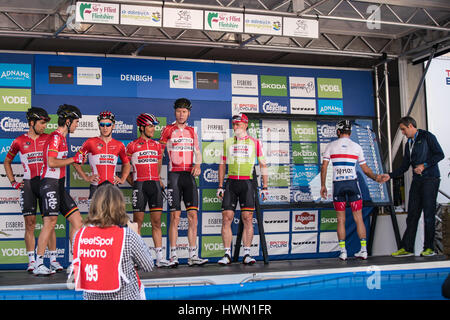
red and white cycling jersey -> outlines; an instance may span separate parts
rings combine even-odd
[[[66,159],[68,154],[68,148],[67,144],[66,137],[56,130],[50,134],[44,145],[43,150],[43,165],[41,171],[41,179],[45,178],[49,178],[60,179],[65,177],[66,167],[56,168],[50,168],[48,165],[48,161],[49,157],[54,157],[58,159]]]
[[[165,127],[162,132],[160,142],[164,149],[167,145],[168,154],[170,159],[169,164],[169,171],[191,171],[194,164],[194,151],[199,151],[198,137],[193,127],[187,126],[181,130],[176,124],[172,124]]]
[[[123,164],[128,163],[129,160],[126,154],[125,147],[123,143],[115,139],[113,139],[107,143],[103,141],[100,137],[94,137],[86,140],[81,147],[79,152],[86,153],[93,173],[99,176],[99,182],[92,182],[92,185],[98,185],[106,181],[113,183],[116,170],[116,166],[119,156]]]
[[[348,138],[339,138],[326,146],[323,156],[323,160],[331,161],[333,165],[333,181],[338,181],[353,180],[357,179],[356,164],[357,162],[361,165],[366,163],[361,146]]]
[[[5,156],[11,160],[19,153],[21,162],[24,169],[24,179],[31,179],[35,177],[40,175],[41,169],[43,165],[43,149],[46,141],[49,135],[44,133],[39,136],[34,140],[26,134],[21,135],[14,140],[11,145],[8,154]]]
[[[150,180],[159,181],[158,164],[159,161],[162,157],[162,148],[160,143],[151,139],[146,140],[142,138],[138,138],[127,145],[126,152],[128,156],[133,167],[133,181],[146,181]]]

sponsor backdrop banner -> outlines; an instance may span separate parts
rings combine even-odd
[[[224,254],[220,232],[222,219],[221,203],[216,197],[218,182],[218,166],[222,155],[223,141],[232,134],[230,117],[241,112],[278,114],[374,116],[372,78],[371,71],[297,67],[283,67],[155,59],[137,59],[72,56],[0,54],[0,162],[3,162],[13,140],[28,130],[25,112],[31,105],[44,107],[52,117],[46,132],[51,132],[57,128],[56,112],[59,105],[64,103],[76,105],[82,110],[83,117],[75,134],[68,137],[69,156],[73,155],[87,138],[98,135],[97,115],[100,111],[109,110],[116,114],[116,125],[112,136],[126,145],[137,137],[136,116],[143,112],[154,113],[161,122],[154,136],[157,141],[164,126],[174,121],[173,101],[184,96],[193,102],[189,125],[196,127],[203,156],[202,172],[197,181],[200,202],[198,230],[199,254],[214,263]],[[319,177],[321,154],[328,143],[335,139],[335,121],[315,121],[267,120],[250,120],[248,133],[261,140],[269,166],[269,193],[264,203],[288,203],[317,200],[320,187]],[[333,210],[317,208],[289,210],[266,210],[263,215],[267,246],[271,259],[293,259],[337,256],[336,217]],[[2,167],[0,171],[0,269],[23,269],[27,261],[23,237],[24,225],[20,207],[19,191],[12,189]],[[234,32],[255,32],[269,27],[275,35],[280,32],[282,21],[262,16],[249,17],[236,14],[207,11],[200,18],[195,10],[168,10],[163,13],[174,15],[173,26],[202,24],[198,27],[211,28]],[[84,21],[104,22],[116,19],[133,24],[161,26],[161,8],[131,6],[99,5],[93,2],[78,10]],[[369,166],[376,170],[379,151],[371,133],[372,120],[359,120],[351,138],[362,144]],[[84,216],[88,210],[88,186],[71,167],[67,169],[66,187],[77,203]],[[70,263],[68,234],[70,225],[61,216],[57,222],[58,259],[66,268]],[[360,176],[361,189],[366,200],[383,201],[386,191]],[[179,228],[179,256],[186,259],[188,219],[183,210]],[[349,250],[350,255],[360,249],[353,220],[349,217],[347,221]],[[255,236],[250,250],[258,260],[263,259],[257,222],[254,218]],[[163,225],[163,248],[167,255],[169,244],[167,228],[170,224],[170,216],[165,202]],[[146,213],[142,235],[149,246],[153,246],[150,218]],[[120,187],[127,202],[127,210],[132,217],[131,188],[127,183]],[[18,182],[24,177],[18,154],[13,160],[13,170]],[[234,237],[238,230],[240,211],[239,206],[232,224]],[[167,153],[163,160],[162,178],[167,183]],[[38,217],[37,237],[43,221]],[[307,27],[298,20],[298,29]],[[365,217],[370,213],[370,209],[364,209]],[[331,190],[331,174],[327,181]]]

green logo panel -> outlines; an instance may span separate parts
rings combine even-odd
[[[317,144],[315,143],[293,143],[292,146],[292,150],[293,160],[295,164],[313,163],[317,163],[318,161],[318,151]]]
[[[27,111],[31,106],[31,89],[12,89],[0,88],[0,111]]]
[[[202,192],[202,211],[221,211],[222,201],[216,196],[217,190],[215,189],[203,189]]]
[[[223,142],[221,141],[214,141],[212,142],[202,142],[202,159],[203,163],[210,164],[220,164],[223,153]]]
[[[15,241],[0,241],[0,264],[6,264],[27,263],[28,261],[27,251],[23,240],[17,240]]]
[[[56,237],[59,238],[65,238],[66,236],[66,220],[62,214],[59,214],[57,220],[55,228]],[[39,237],[40,232],[43,227],[43,223],[42,216],[40,215],[36,215],[36,224],[35,231],[34,233],[36,238]]]
[[[268,169],[268,186],[271,187],[288,187],[290,182],[290,167],[289,165],[285,165],[283,166],[269,166]]]
[[[292,121],[291,126],[291,131],[292,141],[311,141],[316,142],[317,140],[317,126],[316,122],[312,121]]]
[[[336,212],[333,210],[321,210],[320,230],[322,231],[337,230],[337,219]]]
[[[144,236],[152,236],[152,227],[150,217],[151,214],[145,213],[144,216],[144,220],[141,229],[141,235]],[[161,226],[162,234],[163,236],[167,235],[167,214],[163,213],[161,215]]]
[[[202,239],[201,256],[205,258],[222,257],[224,253],[223,243],[222,238],[221,236],[203,236]]]
[[[320,98],[338,98],[342,99],[343,98],[342,87],[342,80],[337,78],[317,78],[317,82],[318,96]]]
[[[261,90],[261,95],[264,96],[287,96],[287,80],[285,76],[275,76],[262,75],[260,76]]]

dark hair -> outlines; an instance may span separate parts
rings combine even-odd
[[[402,124],[406,126],[407,128],[411,123],[414,128],[417,128],[417,124],[414,118],[413,118],[409,116],[405,116],[400,119],[397,124],[399,125]]]
[[[349,130],[341,129],[343,130],[339,129],[337,131],[339,136],[344,134],[349,135],[351,135],[351,132],[353,131]]]
[[[58,126],[61,127],[65,126],[66,124],[66,120],[68,120],[68,118],[62,118],[58,117]]]

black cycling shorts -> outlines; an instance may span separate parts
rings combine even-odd
[[[344,181],[333,181],[333,202],[354,202],[362,199],[362,196],[359,185],[358,180],[348,180]]]
[[[179,172],[169,172],[168,177],[167,199],[170,211],[181,211],[181,200],[183,200],[187,211],[192,210],[198,210],[198,194],[196,182],[194,176],[192,176],[190,172],[183,171]]]
[[[146,206],[148,204],[150,212],[163,210],[163,202],[162,189],[159,181],[135,181],[133,185],[132,203],[134,212],[145,212]]]
[[[42,203],[42,217],[51,216],[58,216],[60,212],[66,219],[70,217],[78,208],[74,200],[66,190],[64,185],[65,183],[65,178],[58,179],[52,178],[45,178],[41,180],[40,187],[40,195]]]
[[[36,215],[37,211],[37,205],[39,202],[39,208],[43,208],[42,207],[40,196],[40,178],[41,177],[37,176],[31,179],[23,179],[23,187],[20,191],[20,204],[23,216]]]
[[[242,180],[232,179],[228,179],[225,184],[224,194],[222,202],[222,210],[236,210],[237,202],[239,201],[241,211],[254,211],[255,207],[255,191],[252,182],[252,180],[248,179]]]

